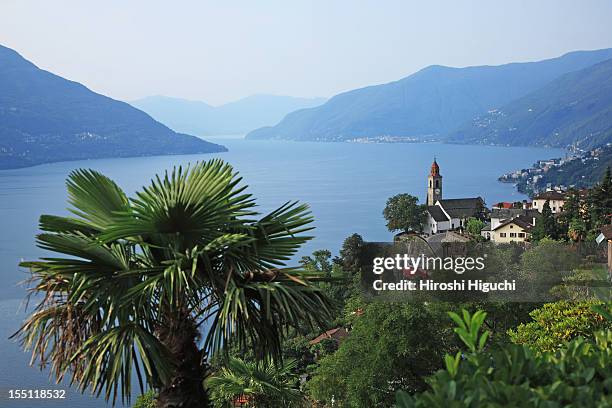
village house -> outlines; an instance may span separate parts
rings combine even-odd
[[[476,217],[481,218],[486,209],[484,201],[481,197],[468,198],[446,199],[442,199],[442,177],[438,164],[434,158],[428,178],[426,222],[423,231],[424,235],[428,236],[439,233],[464,228],[466,220],[471,217]]]
[[[525,242],[530,240],[532,230],[535,225],[535,217],[522,215],[517,217],[511,218],[497,224],[494,228],[492,223],[491,225],[490,236],[491,241],[498,243]]]
[[[566,200],[566,195],[561,192],[552,190],[541,193],[533,199],[533,208],[538,210],[541,214],[545,203],[548,200],[552,213],[557,214],[561,212],[564,204]]]
[[[523,217],[523,219],[527,219],[531,218],[530,222],[535,226],[535,218],[538,218],[540,214],[537,210],[533,209],[529,209],[513,208],[505,209],[493,208],[490,213],[490,224],[491,230],[495,229],[501,224],[511,219],[518,217]]]
[[[505,243],[508,242],[524,242],[530,240],[531,231],[540,215],[538,211],[523,204],[523,208],[507,208],[504,206],[497,206],[492,209],[490,213],[490,219],[481,231],[481,236],[486,239],[495,242]]]

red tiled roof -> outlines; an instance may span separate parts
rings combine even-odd
[[[433,176],[439,176],[440,174],[439,167],[435,159],[434,160],[431,166],[430,175]]]
[[[509,202],[500,202],[496,204],[495,205],[494,207],[506,209],[510,209],[513,208],[513,203]]]
[[[315,345],[319,343],[325,339],[334,339],[339,341],[343,340],[347,335],[348,337],[348,332],[344,328],[340,327],[338,328],[330,329],[309,342],[309,345]]]

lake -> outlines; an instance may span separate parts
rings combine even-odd
[[[7,389],[68,388],[50,385],[46,374],[27,366],[29,356],[19,351],[18,345],[6,338],[18,328],[23,317],[22,302],[26,290],[17,284],[29,275],[16,266],[21,259],[34,259],[43,253],[33,245],[40,214],[66,214],[65,179],[71,170],[84,167],[98,170],[114,179],[127,193],[132,193],[149,182],[152,176],[176,165],[219,157],[233,164],[257,199],[262,212],[269,211],[289,200],[299,200],[310,204],[316,221],[315,239],[307,244],[299,256],[308,254],[317,249],[329,249],[336,254],[345,237],[356,232],[372,242],[390,240],[392,236],[386,229],[382,213],[387,198],[398,193],[409,193],[425,200],[426,180],[432,160],[436,157],[441,169],[444,198],[482,196],[489,206],[495,202],[520,200],[526,197],[515,191],[513,185],[498,183],[497,177],[509,171],[530,166],[535,160],[564,156],[564,150],[553,149],[424,144],[364,144],[266,141],[249,141],[238,138],[217,137],[209,139],[226,145],[231,151],[219,154],[108,159],[55,163],[23,169],[0,171],[0,272],[3,283],[0,287],[0,352],[3,356],[0,368],[0,407],[43,407],[68,405],[87,408],[107,406],[103,401],[69,391],[66,401],[7,401]]]

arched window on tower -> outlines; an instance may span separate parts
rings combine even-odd
[[[430,179],[429,183],[429,187],[432,187],[432,182]]]

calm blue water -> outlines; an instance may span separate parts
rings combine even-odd
[[[306,246],[300,256],[325,247],[336,253],[344,238],[354,232],[360,233],[366,240],[379,241],[391,239],[381,214],[387,198],[398,193],[410,193],[424,200],[427,176],[433,157],[437,157],[443,177],[445,198],[482,196],[489,205],[495,202],[524,199],[509,185],[497,182],[498,176],[513,169],[527,167],[538,159],[563,156],[564,151],[556,149],[513,148],[432,144],[368,144],[247,141],[235,138],[218,138],[218,142],[225,144],[231,151],[215,155],[229,161],[241,174],[260,204],[261,211],[268,211],[291,199],[310,203],[316,222],[315,239]],[[18,328],[24,313],[18,310],[26,290],[17,284],[28,276],[16,267],[20,259],[34,259],[42,254],[34,245],[38,217],[43,213],[66,214],[65,178],[72,169],[84,167],[96,169],[115,179],[127,192],[132,193],[147,183],[154,174],[181,164],[209,159],[213,155],[192,155],[82,161],[58,163],[17,170],[0,171],[0,344],[0,407],[19,407],[60,406],[63,402],[35,401],[19,404],[5,399],[9,388],[50,388],[47,375],[27,366],[28,356],[19,351],[18,346],[6,338]],[[96,407],[107,406],[103,402],[71,391],[65,404],[76,407]]]

